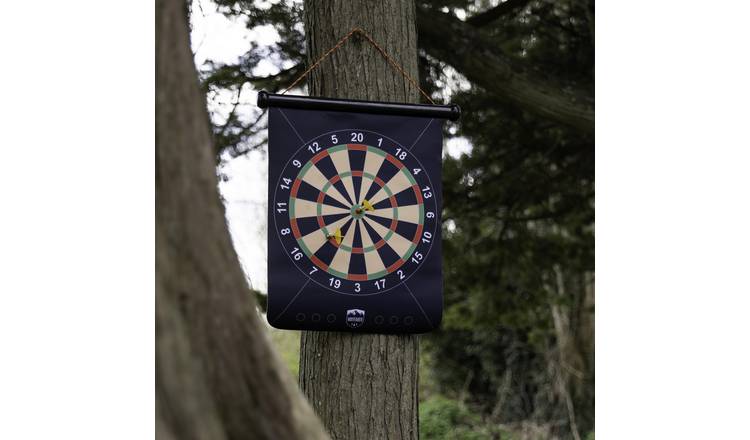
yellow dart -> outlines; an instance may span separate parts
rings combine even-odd
[[[336,241],[337,245],[340,245],[342,241],[342,237],[341,230],[339,229],[337,229],[334,234],[328,235],[327,238],[329,239],[333,238]]]
[[[362,205],[363,205],[366,211],[371,211],[375,209],[373,208],[372,204],[366,199],[362,201]]]

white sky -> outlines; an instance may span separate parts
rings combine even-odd
[[[267,161],[264,153],[255,151],[228,161],[221,171],[229,177],[228,181],[219,183],[220,192],[226,201],[227,221],[236,250],[251,287],[265,292],[267,288],[266,232],[267,188]],[[278,42],[279,35],[273,27],[269,25],[248,31],[243,18],[230,19],[218,11],[215,3],[210,0],[193,0],[192,29],[191,39],[196,65],[200,69],[206,60],[230,64],[236,63],[239,57],[246,52],[251,41],[264,46]],[[223,123],[237,98],[232,92],[227,92],[209,98],[208,107],[214,122]],[[252,119],[255,111],[256,92],[249,84],[242,88],[237,115],[246,120]],[[466,138],[452,138],[446,141],[444,153],[456,157],[471,151],[471,145]],[[277,73],[278,69],[272,62],[263,60],[252,72],[257,75],[267,75]],[[263,5],[270,2],[255,2]]]

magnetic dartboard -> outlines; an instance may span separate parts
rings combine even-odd
[[[277,328],[388,333],[413,333],[430,331],[439,324],[442,314],[441,236],[440,232],[442,119],[431,116],[433,108],[429,106],[427,117],[405,115],[369,114],[365,111],[332,111],[326,100],[270,95],[283,104],[277,107],[269,105],[268,299],[267,314],[269,323]],[[346,110],[358,103],[345,101]]]
[[[436,224],[436,205],[432,183],[418,159],[403,146],[382,134],[363,130],[341,130],[319,136],[299,148],[287,164],[278,181],[273,202],[275,211],[275,232],[297,268],[317,284],[336,293],[359,295],[383,293],[401,284],[417,271],[433,242]]]

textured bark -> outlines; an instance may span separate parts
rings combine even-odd
[[[418,337],[414,335],[377,335],[322,332],[302,332],[300,355],[300,385],[333,439],[418,439]],[[413,78],[417,78],[417,52],[414,2],[398,0],[374,1],[358,0],[336,0],[322,2],[306,1],[304,6],[308,62],[313,62],[355,26],[361,27],[393,57]],[[308,82],[311,95],[333,97],[389,101],[418,102],[419,94],[398,71],[394,70],[380,54],[363,39],[355,36],[314,70]]]
[[[472,26],[450,15],[425,9],[419,9],[418,14],[420,45],[430,55],[453,66],[470,80],[498,98],[515,104],[524,109],[539,116],[565,124],[586,133],[592,133],[594,129],[594,107],[593,92],[556,84],[553,80],[539,77],[514,60],[502,54],[493,42],[487,40]]]
[[[204,96],[200,90],[189,44],[186,1],[182,0],[156,0],[156,11],[156,360],[157,437],[161,439],[328,439],[318,420],[269,344],[231,244],[218,194],[211,135]]]

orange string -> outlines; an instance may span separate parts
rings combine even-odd
[[[335,51],[339,49],[344,43],[356,33],[361,34],[380,54],[410,82],[412,86],[416,88],[431,104],[435,105],[435,103],[408,73],[404,70],[402,66],[398,63],[379,45],[362,29],[358,27],[354,27],[351,31],[340,40],[335,45],[319,58],[307,69],[286,89],[281,93],[284,94],[294,87],[322,62],[326,58]]]

